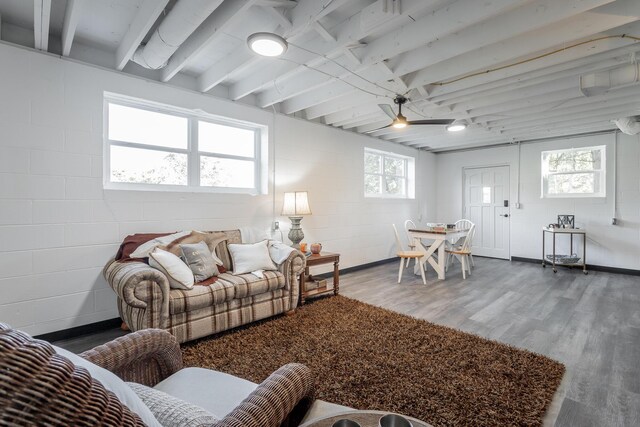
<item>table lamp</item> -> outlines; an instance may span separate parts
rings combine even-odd
[[[290,217],[291,223],[291,228],[288,234],[288,236],[294,248],[299,248],[299,243],[304,239],[304,234],[301,228],[300,224],[303,215],[311,215],[311,212],[308,201],[308,195],[306,191],[299,191],[295,192],[285,192],[282,214]]]

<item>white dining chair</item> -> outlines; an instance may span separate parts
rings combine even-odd
[[[401,241],[395,224],[392,224],[396,241],[397,250],[396,254],[400,259],[400,263],[398,277],[398,283],[401,283],[402,274],[404,269],[406,260],[415,259],[417,264],[417,266],[420,271],[423,283],[426,285],[426,279],[424,270],[424,266],[419,262],[419,258],[421,258],[425,255],[422,252],[413,250],[404,250],[404,248]]]
[[[466,279],[466,273],[471,274],[471,243],[473,239],[475,232],[475,225],[472,225],[461,246],[452,248],[450,249],[446,249],[446,252],[449,258],[447,261],[447,269],[452,262],[454,258],[458,259],[461,263],[463,276],[463,279]]]
[[[457,221],[456,220],[455,225],[456,229],[472,229],[470,228],[476,225],[471,221],[467,219],[461,219]],[[452,245],[452,249],[457,247],[461,247],[466,237],[461,237],[457,242]],[[471,268],[475,266],[472,253],[470,256]],[[471,240],[469,248],[471,249],[473,242]]]
[[[415,223],[410,219],[409,219],[405,221],[404,226],[407,239],[408,243],[408,246],[409,250],[414,251],[416,247],[415,242],[414,244],[414,239],[410,236],[409,229],[415,229],[416,227]],[[412,258],[407,258],[405,267],[409,267],[410,262]]]

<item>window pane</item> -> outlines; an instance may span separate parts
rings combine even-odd
[[[187,185],[187,155],[183,154],[116,146],[111,146],[110,149],[111,182],[156,184],[171,185]]]
[[[113,104],[109,104],[109,133],[108,138],[112,140],[165,147],[186,149],[188,144],[188,120],[182,117]]]
[[[381,177],[377,175],[373,175],[365,174],[365,194],[380,194],[380,187]]]
[[[241,188],[255,188],[255,177],[254,162],[250,161],[201,156],[200,161],[200,186],[207,186]]]
[[[549,169],[552,172],[591,171],[592,170],[597,170],[601,168],[601,151],[597,149],[588,149],[586,150],[578,150],[556,153],[551,153],[548,155]]]
[[[385,176],[385,193],[393,195],[404,195],[405,191],[405,178]]]
[[[365,173],[381,173],[381,156],[376,154],[368,153],[365,152]]]
[[[400,159],[385,157],[384,161],[385,167],[384,165],[385,171],[383,172],[387,175],[402,176],[405,174],[404,169],[404,164],[405,164],[404,160]]]
[[[247,157],[253,157],[255,145],[255,132],[251,130],[221,125],[200,121],[198,124],[198,138],[199,150],[202,152],[207,152]]]
[[[561,174],[548,176],[548,194],[571,194],[569,193],[586,194],[595,193],[595,173],[579,173],[577,174]]]

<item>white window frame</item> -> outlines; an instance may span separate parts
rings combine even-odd
[[[267,149],[265,136],[269,133],[267,126],[231,119],[157,103],[114,94],[104,94],[103,107],[103,188],[109,190],[156,191],[186,192],[236,193],[247,194],[266,194],[266,185],[263,185],[263,171],[267,169],[266,160]],[[187,148],[185,149],[129,142],[109,139],[109,104],[118,105],[185,118],[188,122]],[[183,154],[187,154],[187,185],[155,184],[117,182],[111,181],[111,167],[110,160],[111,146],[117,146]],[[249,130],[254,132],[254,157],[239,156],[198,150],[198,122],[206,122],[226,126]],[[254,186],[250,188],[205,186],[200,186],[200,156],[230,159],[254,161]]]
[[[363,170],[363,193],[365,198],[382,198],[405,199],[415,199],[415,161],[414,157],[404,156],[396,153],[373,149],[365,147],[363,157],[363,167],[366,167],[366,155],[371,154],[381,156],[381,173],[370,173]],[[383,192],[383,180],[387,176],[404,178],[405,186],[403,194],[392,194]],[[404,175],[389,175],[384,173],[384,163],[386,157],[395,160],[400,160],[404,162]],[[366,193],[366,187],[364,187],[364,180],[367,175],[375,175],[381,177],[380,182],[380,192],[375,194]]]
[[[541,198],[606,198],[606,145],[595,146],[577,147],[567,149],[541,151]],[[548,159],[551,154],[555,154],[580,151],[588,151],[591,150],[598,150],[601,154],[601,169],[568,171],[562,172],[549,172]],[[585,173],[592,173],[599,182],[599,186],[598,191],[591,193],[573,193],[551,194],[548,191],[548,177],[556,175],[585,174]]]

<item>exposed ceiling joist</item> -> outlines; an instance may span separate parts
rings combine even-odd
[[[290,9],[296,7],[298,3],[296,1],[278,0],[258,0],[256,4],[258,6],[277,8],[285,8]]]
[[[79,22],[84,2],[81,0],[68,0],[66,7],[61,38],[62,46],[62,56],[69,56],[76,29]]]
[[[169,0],[144,0],[140,6],[128,29],[116,51],[116,60],[115,69],[122,70],[131,58],[150,29],[164,9]]]
[[[198,76],[197,81],[198,91],[205,92],[211,89],[225,80],[234,72],[246,65],[257,61],[259,60],[248,52],[240,52],[242,53],[233,52],[203,73]]]
[[[169,60],[167,65],[162,71],[162,81],[167,81],[174,77],[188,62],[199,54],[217,38],[229,27],[236,24],[238,19],[258,0],[236,0],[223,2],[198,28],[176,51]]]
[[[49,34],[51,7],[51,0],[34,0],[34,45],[35,49],[46,51],[48,50]]]
[[[264,10],[270,14],[279,25],[286,31],[292,29],[292,23],[282,10],[274,7],[268,7]]]
[[[414,62],[407,67],[405,72],[410,72],[420,69],[408,82],[410,88],[425,85],[451,78],[451,70],[481,71],[490,68],[495,64],[509,61],[514,59],[514,52],[518,52],[521,58],[527,55],[533,56],[538,52],[566,45],[571,41],[578,41],[598,33],[635,21],[638,17],[609,13],[585,12],[559,21],[552,15],[547,17],[547,25],[543,27],[532,24],[524,25],[530,18],[522,17],[522,28],[531,28],[526,32],[515,30],[517,34],[507,34],[499,42],[478,46],[475,50],[465,47],[453,47],[439,55],[432,55],[427,58],[419,56],[425,52],[419,52],[410,60]],[[456,38],[460,42],[466,41],[475,46],[474,37],[481,37],[477,34],[471,34],[463,40]],[[445,44],[455,46],[454,40],[450,40]],[[455,52],[466,51],[455,57]],[[568,3],[562,2],[555,2],[559,5]],[[636,0],[620,0],[627,2]]]

